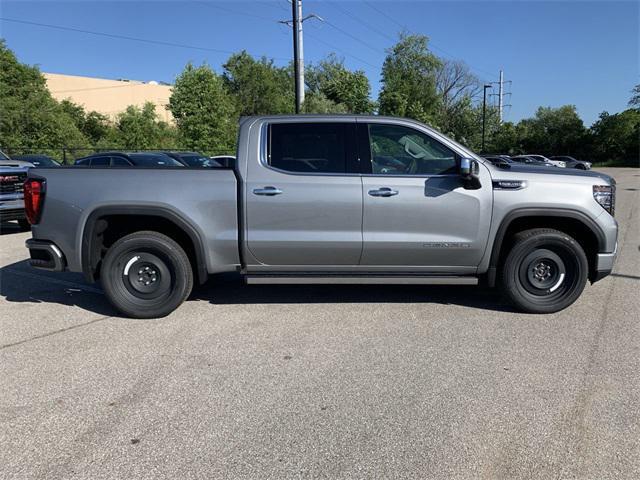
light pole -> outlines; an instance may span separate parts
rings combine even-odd
[[[488,88],[492,88],[492,84],[485,84],[483,87],[483,101],[482,124],[482,140],[481,153],[485,153],[485,139],[486,119],[486,103],[487,93],[486,93]]]

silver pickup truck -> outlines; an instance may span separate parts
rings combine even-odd
[[[25,200],[34,238],[27,241],[33,267],[82,272],[90,283],[99,279],[110,302],[125,315],[142,318],[165,316],[179,306],[190,294],[194,282],[203,283],[211,273],[236,271],[242,273],[248,283],[275,284],[445,284],[449,285],[498,284],[517,308],[534,313],[552,313],[573,304],[589,279],[593,283],[611,272],[616,254],[618,225],[614,218],[615,182],[611,177],[595,172],[510,165],[497,167],[433,129],[411,120],[373,116],[334,116],[253,116],[241,119],[236,164],[231,168],[64,168],[31,170],[25,186]]]

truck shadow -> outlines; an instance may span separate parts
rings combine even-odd
[[[513,308],[503,300],[496,291],[484,288],[464,286],[374,285],[245,285],[239,274],[225,274],[211,277],[204,285],[195,287],[188,301],[206,301],[214,305],[282,304],[345,303],[428,303],[458,305],[493,311],[516,312]],[[33,303],[50,303],[76,307],[106,316],[120,316],[111,306],[98,285],[88,285],[80,273],[52,273],[35,270],[25,260],[0,268],[0,295],[8,302]]]
[[[190,299],[195,300],[207,301],[213,304],[229,305],[234,304],[260,304],[367,303],[429,303],[458,305],[487,310],[506,312],[517,312],[494,289],[471,286],[372,285],[245,285],[239,274],[224,274],[211,277],[204,285],[195,287]]]
[[[40,303],[73,306],[105,316],[118,316],[117,312],[108,302],[100,288],[86,283],[81,275],[68,272],[62,273],[51,273],[36,270],[29,265],[27,259],[0,268],[0,296],[9,302],[28,303],[33,304]]]

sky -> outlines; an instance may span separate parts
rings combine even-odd
[[[538,106],[575,105],[588,127],[603,110],[612,113],[624,110],[634,85],[639,83],[640,2],[634,1],[412,1],[348,0],[337,2],[303,0],[304,15],[314,12],[325,20],[310,19],[304,23],[304,54],[306,63],[316,62],[332,52],[342,57],[349,68],[363,70],[370,80],[374,99],[380,87],[380,69],[388,48],[393,44],[401,30],[428,35],[433,53],[446,58],[463,60],[484,82],[497,82],[500,69],[504,70],[505,91],[512,94],[506,98],[505,120],[514,121],[533,116]],[[0,0],[0,34],[22,62],[38,65],[42,71],[75,75],[173,82],[187,62],[208,63],[218,72],[230,53],[245,49],[253,55],[266,55],[280,65],[288,64],[292,54],[290,28],[277,22],[289,18],[291,9],[287,0],[178,2],[172,1],[23,1]],[[93,35],[87,31],[165,42],[158,44]],[[62,30],[43,26],[44,24],[66,27],[86,32]],[[26,24],[8,20],[36,23],[41,25]]]

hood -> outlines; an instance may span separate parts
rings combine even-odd
[[[523,164],[509,164],[498,167],[494,167],[498,170],[507,172],[533,174],[563,176],[601,178],[613,185],[615,182],[614,178],[603,173],[592,170],[582,170],[578,169],[557,167],[531,166]]]
[[[32,163],[24,161],[16,160],[0,160],[0,168],[4,169],[7,168],[14,168],[18,167],[25,168],[33,168],[34,166]]]

